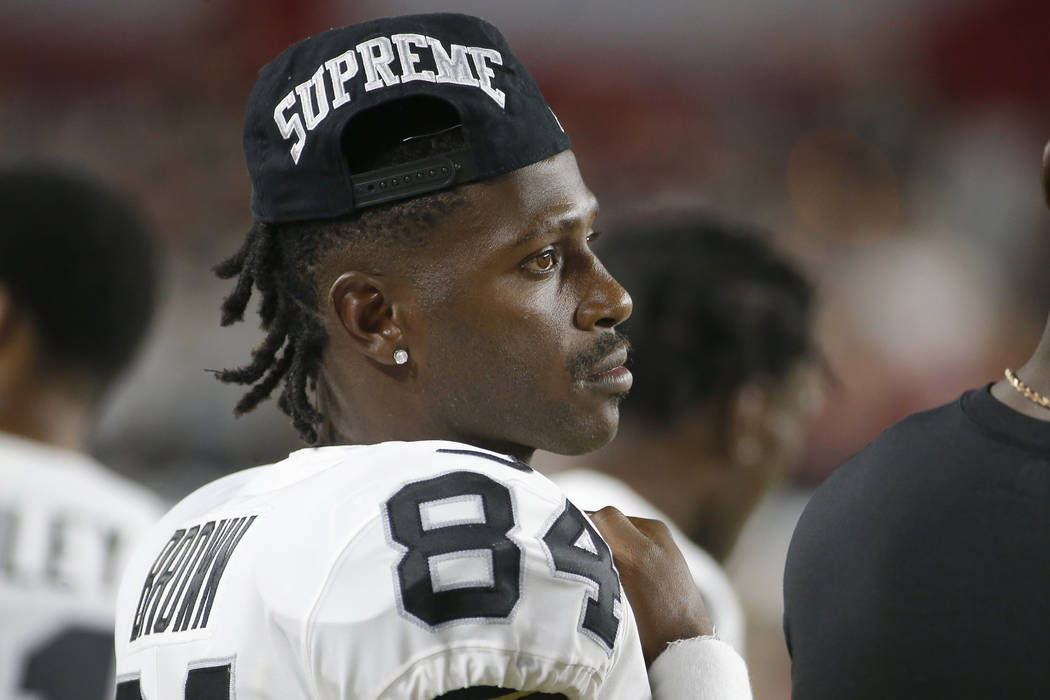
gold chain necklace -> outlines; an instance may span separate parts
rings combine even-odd
[[[1006,368],[1004,373],[1006,378],[1016,390],[1028,399],[1037,404],[1045,408],[1050,409],[1050,399],[1032,389],[1022,382],[1012,369]]]

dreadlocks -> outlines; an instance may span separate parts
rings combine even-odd
[[[269,398],[281,380],[285,381],[276,405],[290,417],[301,439],[315,446],[318,442],[317,426],[323,419],[309,397],[317,387],[317,374],[326,336],[316,274],[323,252],[342,250],[358,261],[394,258],[396,254],[422,246],[438,219],[462,204],[466,197],[456,188],[359,211],[341,218],[266,224],[257,220],[237,254],[215,267],[215,274],[224,279],[237,278],[233,291],[223,303],[223,326],[242,320],[254,287],[263,296],[258,315],[267,337],[253,350],[250,364],[216,373],[220,381],[251,386],[233,410],[237,417]],[[394,102],[362,113],[344,135],[343,154],[354,173],[412,162],[431,155],[453,151],[465,145],[456,111],[440,100],[418,97]]]
[[[324,419],[311,401],[326,339],[316,272],[324,252],[339,248],[370,257],[365,250],[380,247],[388,251],[423,246],[429,226],[467,200],[460,191],[451,190],[361,211],[347,218],[272,225],[256,221],[239,252],[214,268],[220,279],[237,279],[234,289],[222,304],[221,325],[227,326],[242,319],[254,287],[261,293],[260,322],[266,336],[253,351],[250,364],[216,373],[219,381],[251,386],[233,410],[237,416],[248,412],[269,397],[283,378],[284,382],[277,406],[289,416],[302,439],[312,445],[318,444],[318,424]]]

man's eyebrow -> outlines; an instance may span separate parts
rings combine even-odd
[[[538,221],[528,227],[515,241],[515,245],[527,243],[535,239],[547,236],[553,233],[565,233],[576,229],[583,221],[592,221],[597,218],[599,211],[599,206],[595,202],[593,205],[578,209]]]

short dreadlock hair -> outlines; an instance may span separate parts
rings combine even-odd
[[[149,327],[157,301],[158,256],[156,246],[139,211],[119,193],[92,174],[59,163],[42,161],[24,161],[0,166],[0,208],[4,219],[0,227],[0,285],[7,289],[15,305],[31,318],[41,339],[43,359],[50,368],[75,373],[96,383],[100,393],[129,366]]]
[[[632,341],[633,370],[637,381],[622,409],[656,423],[674,421],[702,403],[725,395],[746,381],[761,378],[780,380],[801,360],[817,357],[811,336],[812,287],[807,278],[772,247],[765,232],[724,220],[703,210],[670,212],[647,220],[621,222],[599,251],[604,264],[633,297],[634,312],[623,328]]]
[[[253,351],[250,364],[216,373],[222,382],[251,385],[234,409],[237,416],[250,411],[269,397],[282,379],[284,383],[277,406],[290,417],[302,440],[314,446],[320,442],[318,428],[323,418],[312,401],[326,336],[316,274],[325,252],[340,249],[368,256],[380,248],[390,253],[424,245],[429,228],[467,200],[460,187],[365,209],[343,218],[274,224],[255,221],[238,253],[215,267],[216,274],[223,279],[237,278],[234,290],[223,302],[221,323],[224,327],[242,319],[254,286],[261,293],[260,318],[266,337]],[[448,115],[436,115],[441,130],[428,136],[403,138],[406,129],[434,128],[420,127],[418,117],[407,124],[390,119],[390,111],[384,124],[383,114],[368,114],[370,142],[343,148],[359,160],[351,166],[360,170],[398,165],[463,146],[462,134],[440,122]],[[395,117],[412,112],[401,104]]]

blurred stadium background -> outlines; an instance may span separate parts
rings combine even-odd
[[[758,512],[730,565],[752,617],[750,657],[757,699],[787,698],[787,673],[779,630],[779,580],[787,539],[806,495],[829,471],[899,417],[944,402],[1020,363],[1036,341],[1050,301],[1050,225],[1038,187],[1040,152],[1050,133],[1050,4],[1042,0],[621,0],[385,0],[10,0],[0,5],[0,154],[57,157],[95,169],[139,198],[168,252],[165,303],[146,354],[111,406],[97,446],[102,459],[175,498],[219,473],[281,457],[299,444],[284,419],[272,406],[236,421],[229,415],[239,393],[216,382],[205,370],[239,364],[260,337],[252,322],[225,331],[218,327],[218,305],[228,286],[212,278],[209,267],[235,249],[251,221],[247,206],[250,187],[240,147],[242,111],[257,69],[292,41],[332,26],[375,16],[444,9],[476,13],[498,24],[535,76],[572,138],[585,178],[610,214],[645,202],[698,203],[774,230],[778,243],[810,273],[820,289],[819,340],[839,381],[809,437],[805,459],[787,485]]]

